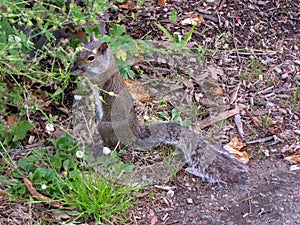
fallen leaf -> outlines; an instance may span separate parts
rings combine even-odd
[[[7,195],[9,194],[0,188],[0,196],[3,196],[1,197],[0,198],[0,202],[3,200],[7,200],[9,196]]]
[[[6,123],[7,126],[11,126],[17,124],[19,120],[17,116],[13,114],[11,114],[7,116]]]
[[[240,113],[240,109],[239,108],[235,108],[235,109],[228,110],[220,113],[216,116],[210,116],[204,119],[199,121],[198,124],[199,128],[202,129],[215,123],[219,121],[224,120],[230,117],[235,115],[236,114]]]
[[[30,103],[33,103],[44,111],[46,111],[50,110],[50,108],[49,106],[51,102],[49,99],[47,102],[48,96],[47,92],[40,90],[34,90],[36,91],[31,91],[29,95],[28,94],[28,99]]]
[[[180,22],[182,26],[187,25],[199,25],[203,22],[205,21],[203,19],[199,14],[191,12],[189,13],[187,13],[184,17],[185,19]]]
[[[294,155],[289,156],[285,157],[284,156],[284,160],[285,160],[293,164],[295,164],[300,163],[300,154],[296,154]]]
[[[133,9],[136,5],[134,0],[127,0],[125,4],[120,5],[119,7],[125,9]]]
[[[237,137],[234,137],[229,143],[224,146],[224,150],[225,149],[230,152],[230,153],[241,161],[245,164],[247,164],[249,161],[249,157],[246,151],[243,151],[244,148],[245,150],[246,144],[244,143],[239,141]]]
[[[158,221],[157,215],[156,217],[155,215],[154,218],[153,216],[150,222],[150,225],[155,225]]]
[[[168,1],[169,0],[158,0],[158,3],[160,7],[164,7],[165,5]]]
[[[152,100],[150,94],[147,92],[142,84],[136,81],[134,81],[130,79],[126,79],[125,82],[126,85],[133,99],[137,101],[144,102],[150,102]]]
[[[216,96],[216,95],[220,95],[225,93],[225,89],[221,88],[219,84],[216,80],[210,79],[206,79],[203,84],[203,88],[207,90],[208,90],[209,94]]]
[[[225,93],[225,89],[224,89],[220,87],[212,87],[214,88],[209,88],[209,92],[213,95],[220,95]]]

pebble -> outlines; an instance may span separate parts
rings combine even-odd
[[[167,193],[167,195],[170,199],[171,198],[174,196],[174,191],[173,190],[169,190]]]
[[[275,67],[274,70],[279,74],[283,73],[282,72],[282,71],[279,67]]]
[[[234,221],[231,221],[227,222],[227,225],[235,225],[235,222]]]
[[[290,77],[289,76],[287,73],[283,73],[281,76],[281,79],[284,80]]]
[[[188,198],[187,201],[188,204],[193,204],[193,199],[192,198]]]
[[[271,102],[267,101],[266,106],[264,106],[268,109],[274,108],[275,106],[275,104]]]
[[[264,1],[259,1],[256,3],[260,6],[263,6],[267,3]]]
[[[279,108],[279,112],[281,112],[283,114],[287,114],[287,110],[283,108]]]

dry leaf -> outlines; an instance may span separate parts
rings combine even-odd
[[[151,225],[155,225],[158,221],[158,220],[157,216],[153,216],[155,217],[152,217],[150,224]]]
[[[158,3],[160,7],[164,7],[165,5],[169,0],[158,0]]]
[[[221,88],[219,84],[216,80],[211,79],[207,79],[205,80],[203,86],[204,84],[205,89],[207,89],[210,94],[214,95],[214,96],[223,94],[225,93],[225,89]]]
[[[189,12],[191,13],[187,13],[184,17],[185,19],[180,22],[182,26],[183,25],[199,25],[203,22],[204,22],[203,18],[199,15],[197,13]]]
[[[28,96],[29,102],[33,103],[37,106],[45,111],[47,111],[49,110],[49,106],[51,102],[50,99],[48,102],[47,99],[48,97],[46,92],[41,90],[34,90],[36,91],[31,91],[29,95]]]
[[[225,89],[224,89],[220,87],[212,87],[214,88],[209,88],[209,92],[213,95],[220,95],[225,93]]]
[[[133,9],[136,5],[134,0],[127,0],[125,4],[119,6],[120,8],[127,9]]]
[[[7,126],[11,126],[17,124],[19,120],[17,116],[13,114],[9,114],[11,115],[7,116],[6,123]]]
[[[241,161],[245,164],[247,164],[249,161],[249,157],[246,151],[243,151],[243,150],[246,146],[246,144],[242,142],[239,141],[237,137],[235,137],[229,143],[224,146],[224,150],[225,149],[230,152],[230,153]]]
[[[284,160],[285,160],[293,164],[295,164],[300,163],[300,154],[296,154],[294,155],[289,156],[285,157],[284,156]]]
[[[133,99],[137,101],[144,102],[150,102],[152,100],[150,95],[145,89],[141,83],[128,79],[127,80],[126,78],[125,83]]]
[[[7,200],[9,196],[7,192],[6,192],[0,188],[0,196],[3,196],[1,197],[0,198],[0,202],[3,200]]]

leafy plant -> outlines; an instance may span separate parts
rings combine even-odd
[[[125,223],[127,213],[134,204],[133,200],[139,189],[133,187],[123,186],[104,176],[93,170],[86,161],[84,156],[85,152],[81,155],[77,153],[82,151],[69,135],[64,135],[58,139],[50,139],[55,148],[55,151],[35,148],[28,156],[20,158],[17,163],[18,167],[11,173],[11,178],[0,179],[1,183],[8,187],[5,191],[16,197],[21,195],[25,196],[28,192],[23,183],[19,181],[20,178],[27,177],[33,185],[33,186],[41,195],[51,196],[51,200],[55,201],[67,207],[74,207],[78,210],[72,212],[78,217],[71,219],[75,221],[82,217],[87,221],[93,218],[98,223],[111,222],[109,223],[121,222]],[[112,165],[120,161],[119,156],[113,155],[107,158],[106,163]],[[124,164],[118,169],[125,170],[128,165]]]
[[[4,124],[2,123],[0,123],[0,141],[2,145],[6,148],[14,148],[18,147],[19,143],[20,140],[24,139],[28,131],[35,127],[27,120],[24,119],[20,122],[14,125],[11,125],[7,130]]]
[[[180,115],[181,114],[180,110],[179,110],[175,108],[173,108],[171,112],[171,116],[169,116],[169,115],[166,111],[162,112],[157,112],[158,115],[165,121],[172,122],[176,122],[184,126],[189,126],[191,123],[191,121],[183,121]]]
[[[176,22],[177,18],[177,11],[176,10],[172,10],[171,15],[171,22],[174,23]]]
[[[168,37],[172,44],[171,47],[171,49],[175,50],[178,49],[178,50],[182,49],[186,46],[190,39],[193,33],[195,26],[193,25],[189,32],[186,35],[183,40],[180,40],[179,36],[177,34],[173,34],[173,35],[164,27],[161,24],[155,23],[158,28],[163,31],[164,34]]]

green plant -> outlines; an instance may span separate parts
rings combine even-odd
[[[194,30],[195,26],[193,25],[190,30],[186,35],[183,40],[180,40],[179,36],[176,34],[171,35],[171,33],[164,27],[161,24],[155,23],[158,28],[168,37],[171,42],[171,44],[170,48],[174,50],[181,50],[186,47],[187,44],[191,38],[192,35]]]
[[[130,209],[134,204],[133,200],[135,196],[134,192],[139,189],[128,187],[121,187],[113,183],[96,174],[92,170],[88,170],[88,173],[78,170],[74,170],[66,180],[69,190],[63,190],[61,191],[63,199],[62,204],[78,208],[78,217],[83,217],[87,222],[92,216],[97,223],[104,224],[108,223],[113,224],[120,222],[125,224],[127,220],[126,217]]]
[[[165,111],[161,112],[157,112],[158,115],[165,121],[172,122],[176,122],[184,126],[189,126],[191,123],[191,121],[183,121],[180,115],[181,114],[180,110],[179,110],[175,108],[173,108],[171,112],[171,116],[169,116],[169,114]]]
[[[176,22],[177,18],[177,11],[176,10],[172,10],[171,15],[171,22],[174,23]]]
[[[20,122],[14,125],[11,125],[7,130],[4,124],[0,122],[0,142],[4,149],[5,148],[17,148],[19,144],[20,140],[24,139],[28,131],[35,127],[27,120],[23,118]]]
[[[77,143],[73,141],[69,135],[64,135],[58,139],[50,139],[56,150],[48,151],[50,150],[36,148],[28,155],[19,159],[17,163],[18,166],[13,166],[14,170],[11,171],[10,178],[8,176],[0,179],[1,183],[7,187],[5,191],[10,193],[11,199],[20,196],[25,197],[28,193],[27,189],[19,179],[25,177],[29,179],[35,189],[40,193],[47,196],[51,196],[51,200],[57,202],[64,206],[77,208],[71,213],[77,215],[70,220],[76,221],[80,218],[87,221],[92,219],[99,223],[111,223],[120,222],[125,223],[126,219],[126,215],[134,203],[133,200],[139,189],[133,187],[117,184],[110,176],[104,176],[93,170],[86,160],[86,151],[81,149]],[[120,161],[119,155],[112,154],[112,157],[107,157],[105,163],[111,166]],[[124,170],[130,167],[130,165],[123,164],[117,169]],[[8,158],[7,163],[14,165],[12,159]]]

